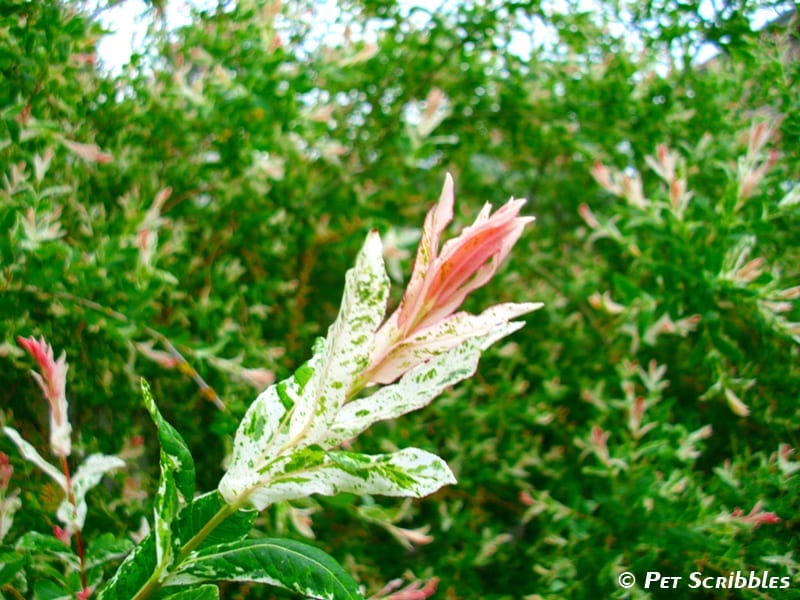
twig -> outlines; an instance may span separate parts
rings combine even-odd
[[[199,388],[202,396],[216,405],[220,410],[225,411],[226,407],[213,388],[209,385],[203,379],[165,335],[149,326],[140,326],[147,334],[161,343],[175,360],[179,371],[185,375],[191,377]],[[112,318],[119,322],[127,324],[137,324],[125,315],[115,310],[88,299],[80,297],[64,291],[45,292],[32,286],[23,286],[22,290],[35,295],[44,296],[50,295],[54,297],[64,299]]]

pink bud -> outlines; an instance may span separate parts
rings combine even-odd
[[[463,313],[454,314],[469,294],[487,283],[510,252],[526,225],[533,221],[533,217],[520,217],[519,212],[526,201],[512,199],[492,215],[490,203],[485,205],[472,225],[465,228],[458,237],[446,241],[439,250],[442,233],[453,217],[454,187],[452,178],[448,173],[439,201],[429,212],[426,218],[412,274],[400,305],[376,333],[376,343],[370,364],[366,371],[369,382],[389,384],[414,366],[423,362],[433,354],[447,350],[467,338],[485,334],[491,329],[513,317],[538,308],[535,304],[501,305],[487,311],[488,316],[471,318]]]
[[[56,456],[68,456],[71,451],[71,426],[68,419],[68,404],[65,394],[66,376],[68,368],[64,352],[55,360],[52,348],[43,337],[39,339],[17,337],[18,343],[29,352],[38,364],[41,374],[32,372],[50,406],[50,438],[51,448]]]

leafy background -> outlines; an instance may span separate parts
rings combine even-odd
[[[409,273],[414,234],[449,170],[457,181],[457,226],[468,224],[484,202],[525,196],[536,219],[497,278],[467,304],[473,310],[501,301],[544,301],[523,330],[484,358],[479,373],[419,414],[375,427],[356,442],[365,452],[414,445],[444,456],[460,483],[413,505],[384,498],[317,498],[269,510],[257,522],[264,535],[308,536],[343,563],[371,593],[392,578],[440,578],[438,598],[662,597],[669,592],[617,587],[618,572],[721,575],[754,569],[792,578],[793,590],[705,590],[696,597],[798,598],[798,346],[798,201],[789,194],[800,178],[797,21],[788,19],[753,30],[752,15],[785,15],[791,3],[744,1],[711,9],[685,2],[581,2],[445,3],[434,11],[395,2],[343,1],[332,14],[309,2],[228,2],[194,13],[190,25],[172,30],[159,3],[149,6],[147,43],[119,74],[107,74],[94,50],[104,32],[95,17],[112,4],[10,1],[0,7],[0,223],[1,381],[3,418],[44,449],[48,417],[15,336],[42,335],[68,355],[70,414],[80,452],[125,453],[130,468],[90,496],[87,544],[107,530],[124,539],[150,514],[158,465],[156,439],[138,390],[139,377],[146,376],[165,417],[180,429],[197,460],[198,489],[214,489],[238,419],[269,377],[283,378],[307,358],[311,344],[335,317],[344,274],[369,228],[379,228],[401,273]],[[10,455],[24,504],[6,543],[27,531],[51,532],[59,492],[0,439],[0,449]],[[660,143],[679,155],[678,176],[693,194],[681,219],[670,207],[670,187],[647,162]],[[596,161],[642,181],[645,208],[605,189],[591,176]],[[764,163],[771,165],[750,196],[741,200],[743,174]],[[769,126],[769,142],[747,155],[751,124]],[[740,519],[758,504],[781,520],[756,526]],[[230,587],[223,597],[272,597],[273,591]],[[717,48],[716,58],[701,63],[695,55],[703,43]],[[425,546],[408,543],[419,528],[434,538]],[[164,354],[169,343],[186,359],[177,363]],[[740,268],[755,258],[764,259],[750,276]],[[531,55],[514,50],[520,39],[531,41]],[[330,36],[311,24],[328,19]],[[646,408],[637,426],[637,401]]]

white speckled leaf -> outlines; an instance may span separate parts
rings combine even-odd
[[[409,371],[397,383],[380,389],[367,397],[357,399],[345,405],[339,412],[331,428],[325,444],[333,447],[360,434],[375,422],[394,418],[426,406],[446,388],[473,375],[477,366],[481,350],[478,340],[468,340],[454,348]]]
[[[379,372],[376,376],[376,380],[381,381],[393,380],[417,365],[443,353],[468,339],[487,336],[492,338],[492,342],[509,333],[496,334],[509,324],[510,319],[541,308],[542,303],[506,303],[489,308],[478,315],[461,312],[454,314],[443,321],[424,329],[405,342],[397,346],[383,362]],[[520,322],[514,329],[521,327],[524,323]]]
[[[429,345],[423,352],[430,352],[431,358],[406,373],[397,383],[380,389],[369,396],[357,399],[345,405],[339,412],[325,441],[326,447],[333,447],[357,436],[377,421],[394,418],[426,406],[446,388],[473,375],[476,369],[481,352],[497,341],[522,327],[524,322],[502,322],[510,314],[535,310],[540,305],[530,304],[500,306],[507,309],[496,313],[488,311],[477,317],[461,312],[461,319],[470,330],[488,332],[484,335],[468,339],[446,352]],[[488,324],[478,327],[482,319]]]
[[[298,451],[274,463],[268,471],[262,475],[260,485],[248,498],[248,502],[259,511],[276,502],[306,497],[311,494],[332,495],[347,492],[363,495],[380,495],[410,497],[421,497],[431,494],[443,486],[455,483],[455,478],[451,470],[441,458],[426,451],[414,448],[407,448],[395,453],[382,455],[364,455],[350,452],[313,450],[309,448]]]
[[[72,532],[82,529],[85,522],[87,509],[85,498],[87,492],[99,484],[103,476],[112,470],[125,467],[125,463],[120,457],[98,454],[92,454],[78,468],[76,472],[71,478],[72,490],[77,506],[72,505],[66,497],[57,509],[57,516]]]
[[[368,235],[352,269],[347,272],[345,288],[338,317],[328,331],[319,365],[294,407],[290,425],[290,437],[305,445],[311,445],[319,442],[345,400],[354,381],[369,363],[374,343],[374,333],[384,317],[389,287],[389,280],[383,263],[381,242],[378,232],[372,231]]]
[[[268,462],[288,440],[288,418],[321,360],[323,340],[319,339],[315,345],[315,353],[311,360],[304,364],[289,378],[273,385],[259,395],[248,409],[238,428],[234,439],[232,457],[227,469],[219,485],[219,491],[228,504],[235,504],[240,496],[258,480],[258,470]]]

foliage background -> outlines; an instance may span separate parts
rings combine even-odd
[[[798,597],[798,394],[798,306],[797,198],[800,123],[796,22],[752,31],[750,16],[758,9],[782,15],[787,3],[741,1],[713,12],[680,2],[568,4],[564,11],[547,2],[446,3],[434,11],[392,2],[341,2],[336,12],[321,11],[313,4],[242,1],[195,13],[191,25],[170,32],[158,5],[151,6],[148,44],[118,76],[106,75],[93,52],[103,31],[89,14],[105,6],[11,0],[0,9],[0,223],[1,381],[3,418],[45,447],[47,417],[15,336],[42,335],[68,355],[72,422],[81,452],[127,452],[130,469],[90,496],[87,542],[107,529],[124,538],[148,515],[157,466],[154,433],[137,392],[139,376],[147,377],[166,418],[180,429],[197,459],[199,489],[215,488],[237,420],[269,376],[285,377],[307,357],[311,343],[335,317],[345,272],[370,226],[381,230],[402,273],[410,272],[409,228],[418,227],[449,169],[457,179],[457,225],[469,224],[483,202],[525,196],[538,224],[524,236],[501,275],[469,304],[473,310],[500,301],[545,301],[523,330],[484,359],[478,375],[418,414],[376,427],[357,442],[367,451],[413,445],[442,454],[455,470],[460,484],[413,505],[382,498],[317,498],[264,513],[259,526],[268,534],[311,535],[373,592],[393,577],[440,578],[438,598],[660,597],[659,591],[617,587],[618,572],[721,575],[754,569],[793,578],[791,591],[706,590],[696,597]],[[23,504],[9,539],[27,530],[50,531],[58,493],[2,439],[0,449],[11,455]],[[682,218],[670,206],[670,187],[645,160],[663,143],[680,156],[677,176],[694,193]],[[642,178],[645,208],[603,189],[590,174],[596,161]],[[748,154],[748,131],[754,122],[770,126],[768,144]],[[742,198],[743,176],[775,159],[750,197]],[[781,520],[757,526],[739,517],[758,505]],[[703,41],[718,46],[717,58],[701,66],[692,56]],[[412,546],[400,528],[426,528],[434,542]],[[165,349],[165,339],[181,352],[191,368],[147,351]],[[192,378],[192,367],[228,408],[221,412]],[[530,57],[513,52],[518,36],[531,38]],[[250,597],[272,597],[272,591],[243,590]],[[326,37],[312,23],[329,19]]]

